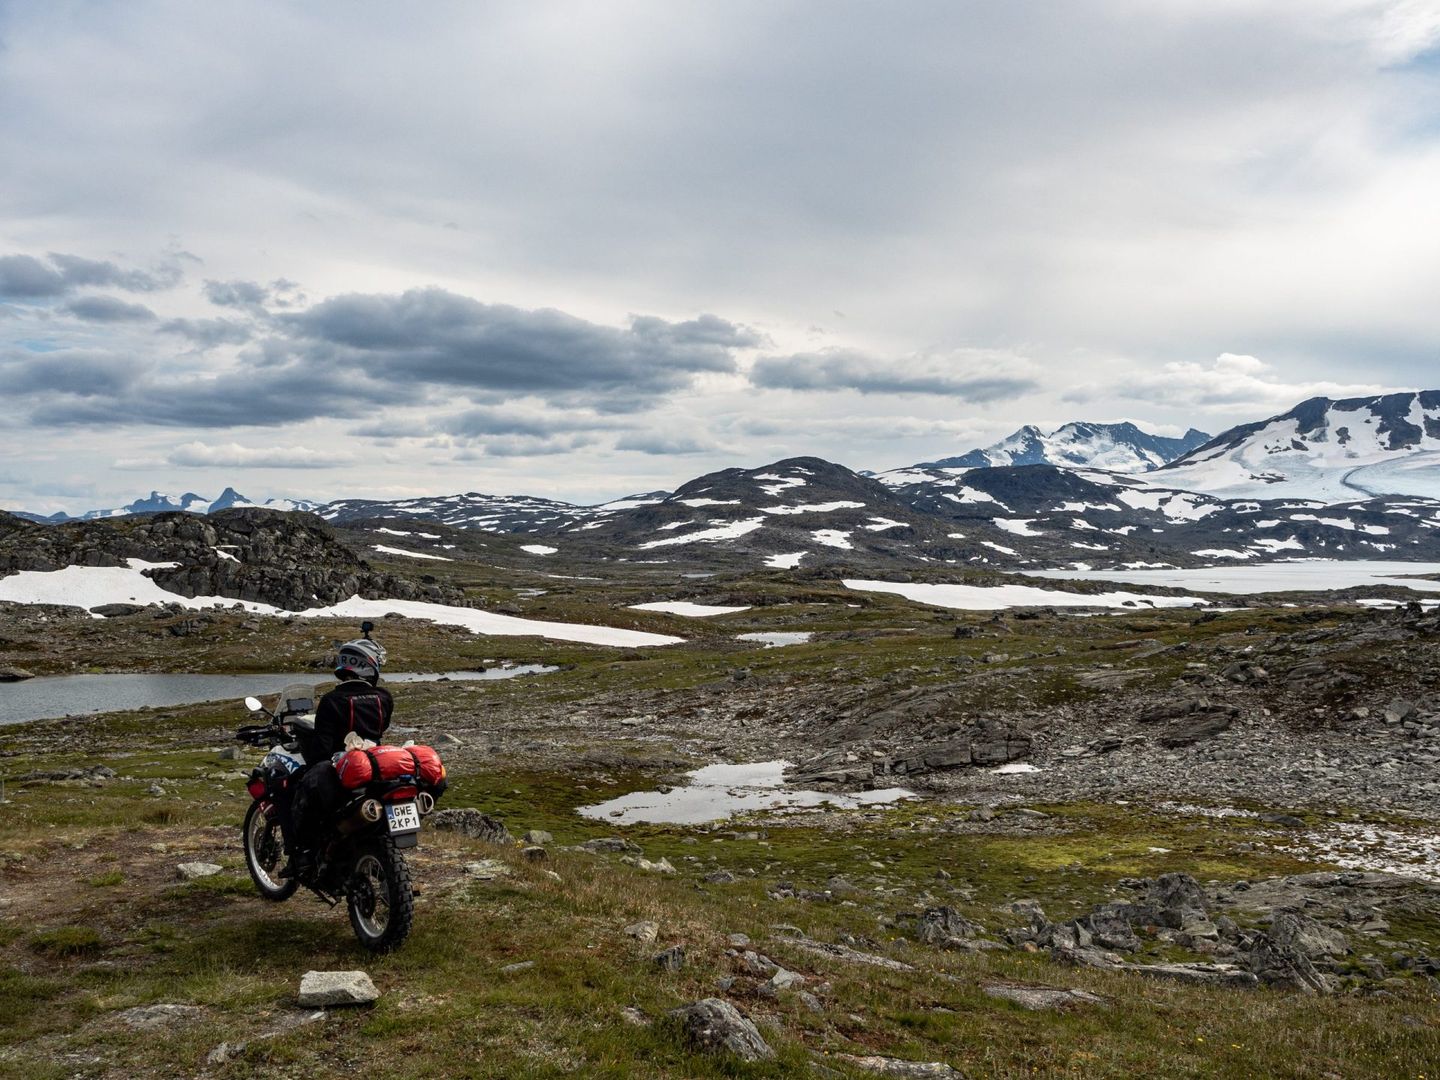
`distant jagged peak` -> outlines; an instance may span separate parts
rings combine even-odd
[[[922,463],[907,470],[894,470],[895,474],[912,473],[916,470],[957,469],[1033,465],[1052,465],[1064,468],[1093,468],[1122,473],[1150,472],[1211,439],[1209,435],[1192,427],[1180,438],[1149,434],[1132,422],[1104,423],[1073,421],[1047,432],[1035,425],[1025,425],[1006,438],[986,448],[973,450],[963,455]]]

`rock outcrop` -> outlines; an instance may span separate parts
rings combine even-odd
[[[356,596],[463,604],[459,591],[423,578],[417,581],[372,570],[367,562],[338,539],[326,523],[312,515],[248,508],[228,510],[209,516],[181,513],[42,526],[0,512],[0,577],[15,571],[55,571],[68,566],[117,567],[132,559],[164,564],[144,571],[162,588],[183,597],[215,596],[262,603],[292,611],[329,605]],[[100,614],[122,614],[115,608]]]

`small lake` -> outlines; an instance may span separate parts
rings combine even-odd
[[[783,775],[790,762],[779,760],[740,764],[719,764],[706,766],[688,774],[689,784],[666,791],[635,791],[600,804],[578,808],[578,813],[588,818],[622,824],[643,823],[696,824],[724,820],[738,813],[827,806],[844,809],[885,804],[916,797],[912,792],[898,788],[839,793],[786,789]]]
[[[0,684],[0,724],[6,724],[149,707],[179,706],[221,700],[241,701],[246,695],[267,696],[295,683],[320,685],[334,681],[324,673],[216,675],[210,674],[93,674],[37,677],[23,682]],[[484,671],[457,671],[441,673],[396,673],[383,676],[382,684],[444,681],[491,681],[552,672],[558,668],[534,663],[490,668]]]
[[[802,631],[792,632],[763,632],[745,633],[737,635],[737,640],[763,644],[766,648],[777,647],[782,647],[809,643],[813,637],[813,632]]]

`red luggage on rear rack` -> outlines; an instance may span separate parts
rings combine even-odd
[[[445,768],[437,752],[432,747],[416,745],[406,747],[378,746],[365,750],[354,750],[343,753],[335,768],[343,786],[352,790],[371,785],[377,788],[377,795],[388,800],[412,799],[423,789],[438,798],[446,785]]]

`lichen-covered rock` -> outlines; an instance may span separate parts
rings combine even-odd
[[[1297,912],[1278,911],[1273,915],[1269,936],[1279,946],[1292,949],[1311,960],[1345,955],[1350,950],[1344,933]]]
[[[774,1050],[767,1044],[751,1021],[746,1018],[729,1002],[716,998],[706,998],[672,1011],[668,1014],[680,1023],[683,1035],[692,1046],[703,1051],[731,1053],[745,1061],[753,1061],[774,1058]]]
[[[452,808],[438,811],[432,814],[428,820],[433,827],[443,830],[457,832],[471,839],[512,847],[515,842],[502,820],[472,808]]]

